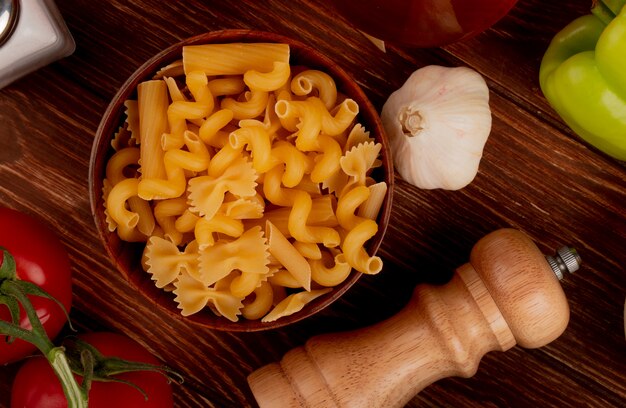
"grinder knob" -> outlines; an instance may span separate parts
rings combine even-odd
[[[321,335],[309,339],[304,346],[289,351],[280,362],[262,367],[248,376],[248,382],[260,407],[401,407],[426,386],[444,377],[453,376],[469,377],[474,374],[483,355],[492,350],[505,351],[517,344],[526,348],[540,347],[557,338],[566,328],[569,318],[569,307],[557,276],[557,270],[562,272],[559,262],[569,265],[563,270],[574,271],[581,260],[575,252],[562,250],[555,270],[530,239],[518,230],[502,229],[485,236],[472,249],[469,263],[459,267],[450,282],[443,286],[417,285],[410,302],[396,315],[373,326],[349,332]]]

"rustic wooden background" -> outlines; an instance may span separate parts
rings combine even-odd
[[[36,215],[54,227],[69,250],[73,266],[76,302],[71,316],[81,330],[107,329],[122,332],[137,340],[185,376],[187,381],[176,389],[177,407],[238,407],[255,406],[244,379],[253,370],[281,358],[284,353],[314,335],[366,326],[391,316],[405,304],[414,286],[424,282],[444,283],[454,268],[465,262],[473,244],[486,233],[502,227],[515,227],[529,234],[546,254],[565,244],[575,246],[583,258],[583,269],[562,283],[571,305],[571,321],[565,333],[550,345],[536,350],[513,349],[505,353],[490,353],[483,358],[477,374],[471,379],[447,378],[429,387],[411,401],[409,407],[579,407],[618,407],[626,405],[626,341],[624,337],[623,310],[626,293],[626,167],[580,141],[549,107],[538,87],[538,65],[550,39],[566,23],[589,10],[589,0],[555,1],[520,0],[510,14],[488,31],[472,39],[443,48],[416,50],[388,45],[387,53],[380,52],[351,26],[317,0],[227,1],[223,0],[171,2],[152,0],[120,1],[57,0],[58,5],[77,43],[75,54],[26,77],[0,91],[0,204]],[[108,103],[124,80],[149,57],[176,41],[203,32],[227,28],[258,29],[291,36],[321,50],[354,76],[378,109],[415,69],[430,64],[472,67],[484,75],[491,90],[493,127],[476,180],[469,187],[457,192],[419,190],[397,177],[391,223],[380,251],[386,267],[380,275],[362,278],[344,297],[318,315],[288,328],[262,333],[227,333],[197,329],[154,309],[134,292],[110,264],[98,239],[89,206],[87,177],[90,151],[96,128]],[[8,406],[11,380],[19,365],[0,367],[0,407]]]

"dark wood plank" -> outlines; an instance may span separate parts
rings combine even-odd
[[[55,228],[71,255],[75,287],[73,318],[80,330],[114,330],[131,336],[185,376],[185,384],[175,386],[177,407],[237,407],[256,406],[244,378],[263,365],[280,359],[284,353],[317,334],[364,327],[393,315],[406,303],[415,284],[446,282],[455,267],[465,262],[475,240],[496,228],[512,226],[528,233],[546,254],[565,244],[576,246],[583,258],[583,269],[562,283],[571,306],[571,321],[563,336],[540,350],[515,349],[485,356],[476,375],[469,379],[445,378],[423,391],[407,405],[413,407],[451,407],[568,406],[617,407],[626,405],[626,348],[623,323],[623,308],[626,291],[626,167],[580,141],[559,119],[542,97],[537,80],[540,58],[549,41],[559,28],[588,9],[588,1],[540,3],[536,0],[521,0],[508,16],[486,32],[474,38],[439,49],[414,50],[390,45],[384,54],[321,1],[191,1],[183,2],[58,0],[58,4],[77,42],[77,53],[24,78],[0,92],[0,204],[36,215]],[[320,49],[354,76],[378,109],[414,69],[430,64],[471,66],[485,76],[491,91],[493,127],[476,180],[468,187],[456,192],[418,190],[397,177],[392,220],[380,251],[386,266],[381,275],[364,277],[344,297],[318,315],[290,327],[266,333],[225,333],[202,329],[165,314],[134,293],[105,256],[89,210],[87,175],[91,144],[102,113],[120,85],[145,60],[171,43],[199,33],[226,28],[253,28],[288,35]],[[0,367],[0,407],[8,406],[11,380],[18,366]]]

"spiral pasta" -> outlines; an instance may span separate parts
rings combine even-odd
[[[190,131],[185,131],[183,138],[184,142],[188,150],[176,149],[165,152],[163,160],[166,172],[167,178],[163,179],[143,177],[138,186],[138,195],[145,200],[175,198],[181,196],[184,192],[187,184],[185,174],[185,170],[199,172],[207,169],[210,157],[206,145],[201,141],[197,135]]]
[[[300,96],[309,95],[316,91],[327,110],[332,110],[336,104],[337,96],[337,90],[335,82],[330,75],[318,70],[305,70],[296,75],[292,80],[290,86],[293,93]]]

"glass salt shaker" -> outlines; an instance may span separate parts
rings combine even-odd
[[[75,42],[53,0],[0,0],[0,90],[14,81],[36,70],[57,60],[72,54],[75,49]]]

